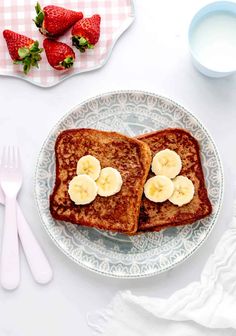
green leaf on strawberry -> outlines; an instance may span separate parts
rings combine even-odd
[[[94,45],[90,44],[84,37],[74,36],[72,36],[72,45],[76,47],[76,48],[80,50],[80,52],[84,53],[88,47],[88,49],[93,49],[94,47]]]
[[[33,20],[38,28],[41,28],[44,20],[44,11],[42,10],[40,5],[39,2],[37,2],[35,8],[36,14],[37,14],[34,20]]]
[[[66,69],[72,67],[74,63],[74,58],[72,57],[69,57],[65,58],[62,62],[58,63]]]
[[[23,48],[19,48],[18,53],[19,57],[23,59],[24,58],[30,54],[30,52],[29,48],[25,47],[21,47]]]
[[[38,41],[36,41],[29,47],[31,48],[23,47],[18,49],[18,54],[21,59],[14,62],[16,64],[23,64],[23,70],[25,74],[28,74],[29,71],[32,65],[38,68],[38,61],[42,60],[41,59],[41,57],[40,53],[42,53],[43,49],[44,48],[39,48],[39,44]]]

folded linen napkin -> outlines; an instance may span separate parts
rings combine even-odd
[[[93,330],[94,335],[113,336],[139,336],[143,335],[148,336],[160,335],[171,336],[206,336],[210,335],[219,336],[236,336],[236,210],[234,216],[229,228],[224,234],[218,244],[215,251],[208,260],[202,272],[200,281],[191,283],[186,287],[176,292],[168,299],[152,298],[143,296],[139,297],[135,296],[129,291],[119,293],[105,311],[97,314],[88,315],[88,323]]]

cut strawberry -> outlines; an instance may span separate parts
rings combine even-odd
[[[34,20],[35,24],[39,29],[42,34],[49,37],[55,37],[59,36],[63,34],[79,20],[83,18],[83,13],[70,10],[57,6],[51,5],[47,6],[42,9],[38,1],[35,7],[37,16]]]
[[[39,48],[39,42],[25,36],[17,33],[10,30],[4,30],[3,35],[6,41],[9,52],[10,55],[15,64],[22,64],[24,73],[27,74],[32,66],[34,66],[38,68],[38,63],[41,59],[41,55],[39,54],[44,50],[41,48]]]

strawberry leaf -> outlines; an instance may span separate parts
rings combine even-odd
[[[39,68],[38,67],[38,63],[41,59],[41,54],[43,50],[42,48],[39,48],[39,44],[38,41],[35,41],[30,47],[26,47],[20,48],[18,50],[19,57],[22,59],[14,62],[16,64],[23,64],[23,70],[25,74],[27,74],[32,66]]]
[[[79,38],[79,42],[80,46],[86,46],[87,45],[87,41],[84,37],[80,37],[82,38]]]
[[[83,37],[76,36],[72,36],[72,45],[76,47],[76,48],[80,50],[80,52],[84,53],[86,50],[87,49],[93,49],[94,47],[94,45],[90,44],[87,39],[86,39]]]
[[[66,57],[63,61],[58,64],[62,66],[66,69],[72,67],[74,62],[74,58],[72,57]]]
[[[25,58],[28,54],[29,56],[30,52],[29,48],[23,47],[18,49],[18,54],[20,58]]]
[[[12,62],[14,63],[12,64],[22,64],[22,60],[16,60]]]
[[[30,52],[38,52],[39,50],[39,43],[40,42],[36,41],[34,43],[30,48]]]
[[[28,74],[28,73],[30,69],[30,64],[24,64],[23,69],[24,73],[27,74]]]
[[[34,20],[33,20],[38,28],[41,28],[44,20],[44,11],[42,10],[40,5],[38,1],[35,7],[36,13],[37,14]]]
[[[36,14],[39,14],[42,10],[41,11],[41,7],[38,1],[35,6]]]

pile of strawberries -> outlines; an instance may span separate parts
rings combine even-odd
[[[98,41],[100,36],[100,25],[101,17],[97,14],[94,15],[88,18],[84,18],[82,12],[78,12],[60,7],[52,5],[47,6],[42,9],[38,2],[35,7],[37,17],[33,20],[41,33],[47,37],[43,42],[43,46],[49,63],[55,70],[64,70],[73,66],[75,58],[75,54],[72,48],[66,44],[58,41],[55,39],[64,34],[69,29],[73,27],[71,32],[72,38],[72,45],[76,47],[80,52],[84,52],[88,49],[92,49]],[[10,56],[15,64],[22,64],[24,73],[27,74],[32,66],[38,67],[38,63],[41,59],[41,54],[44,49],[39,47],[39,42],[28,37],[9,30],[4,30],[3,35],[6,41]]]

